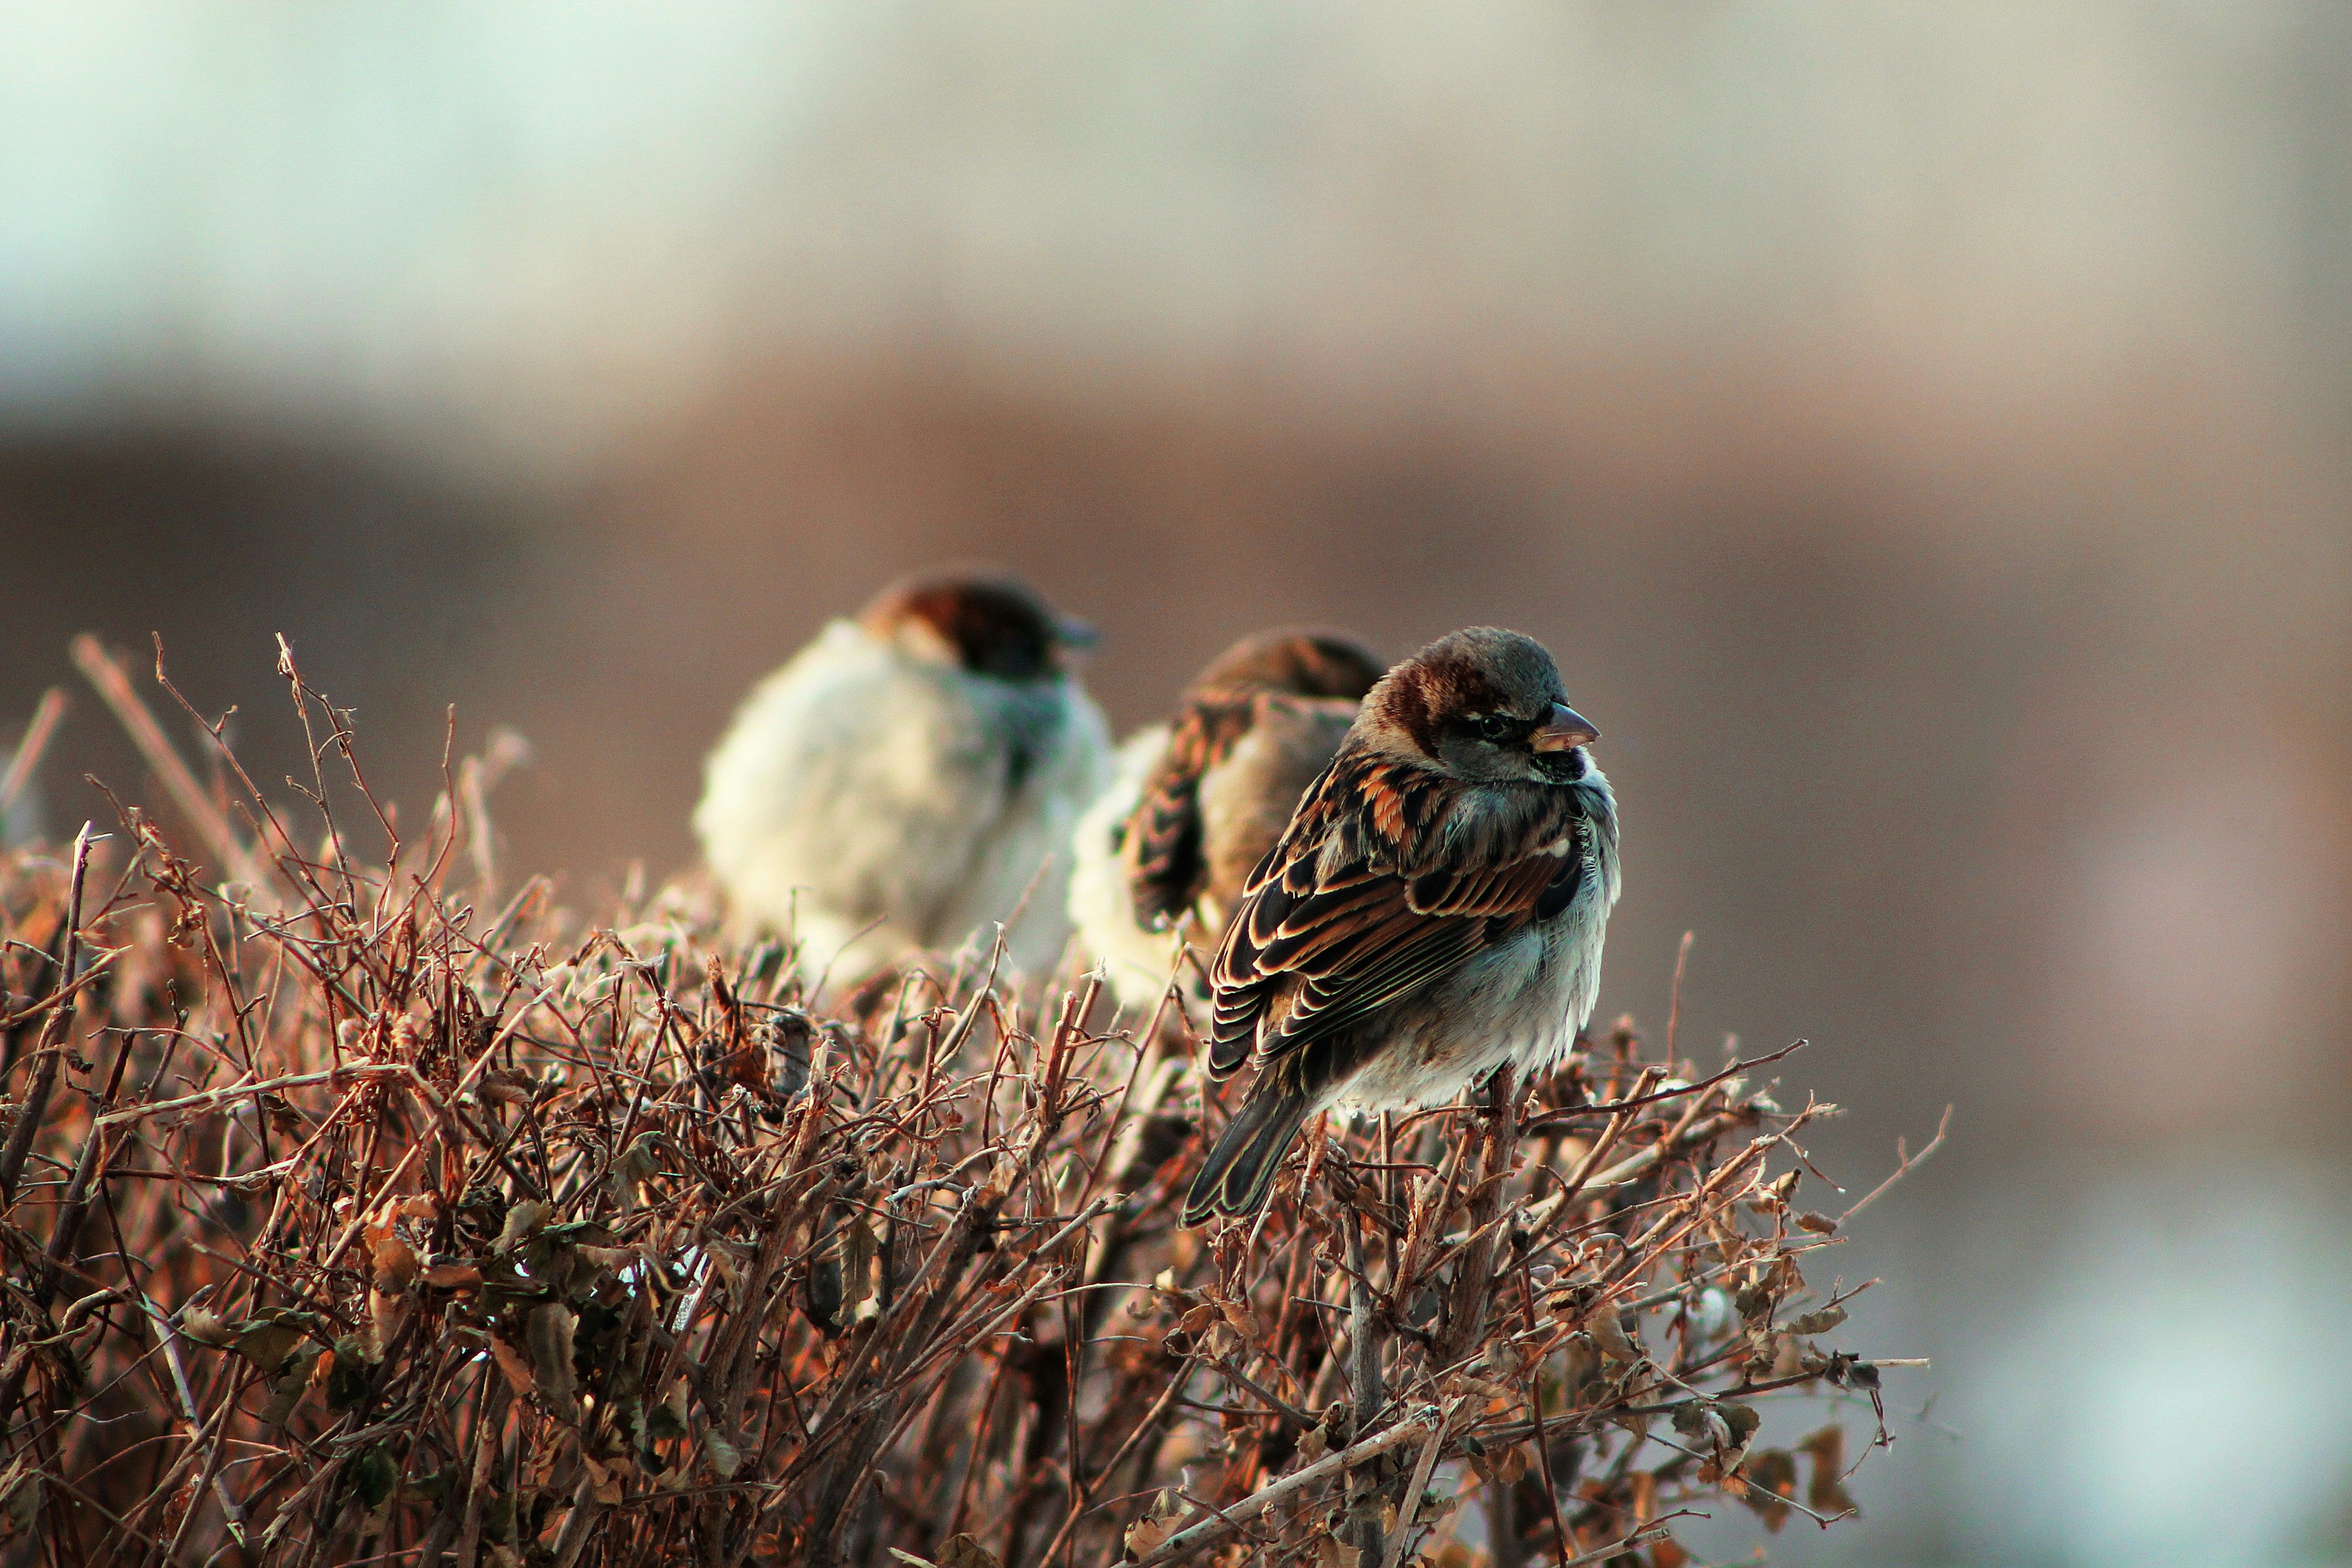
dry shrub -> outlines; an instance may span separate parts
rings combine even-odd
[[[9,1133],[0,1155],[9,1263],[0,1365],[0,1523],[12,1560],[121,1563],[942,1563],[1552,1562],[1685,1563],[1670,1521],[1736,1499],[1770,1525],[1849,1511],[1842,1414],[1883,1444],[1877,1365],[1832,1347],[1846,1307],[1802,1276],[1842,1222],[1801,1209],[1800,1131],[1832,1108],[1777,1106],[1749,1063],[1707,1076],[1619,1028],[1525,1091],[1310,1139],[1258,1221],[1188,1232],[1173,1217],[1200,1152],[1201,1089],[1181,1012],[1118,1020],[1091,982],[1024,990],[975,952],[839,999],[803,995],[782,946],[728,942],[688,892],[664,891],[589,921],[558,911],[542,879],[500,900],[482,801],[498,758],[459,766],[425,828],[403,838],[366,791],[343,716],[281,665],[321,763],[299,815],[269,805],[224,752],[196,779],[111,659],[88,644],[77,655],[146,749],[185,844],[127,805],[109,840],[0,865]],[[1829,1422],[1794,1452],[1759,1447],[1757,1395],[1820,1392]]]

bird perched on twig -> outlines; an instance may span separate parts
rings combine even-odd
[[[1007,922],[1007,956],[1017,968],[1040,970],[1056,960],[1069,932],[1065,905],[1071,832],[1079,813],[1107,782],[1110,747],[1103,716],[1068,668],[1067,650],[1092,643],[1092,628],[1053,612],[1027,584],[1002,574],[960,568],[909,577],[883,589],[855,620],[838,619],[751,693],[709,760],[694,825],[711,868],[742,922],[798,936],[803,973],[857,979],[913,951],[951,949],[992,921]]]
[[[1567,1053],[1595,1004],[1606,919],[1619,893],[1618,821],[1611,787],[1584,748],[1599,732],[1568,705],[1555,662],[1538,642],[1519,634],[1482,626],[1445,636],[1389,672],[1367,697],[1334,763],[1306,795],[1275,850],[1251,879],[1213,963],[1209,1075],[1222,1080],[1253,1059],[1258,1074],[1190,1190],[1185,1222],[1251,1212],[1262,1202],[1302,1121],[1338,1103],[1376,1109],[1440,1104],[1507,1063],[1531,1074]]]
[[[1070,894],[1071,913],[1086,949],[1107,964],[1113,989],[1125,1005],[1147,1010],[1156,1005],[1171,977],[1175,952],[1168,931],[1189,916],[1203,958],[1213,951],[1249,875],[1283,831],[1302,793],[1336,754],[1365,692],[1378,680],[1385,666],[1353,638],[1330,631],[1285,627],[1243,638],[1213,661],[1186,689],[1174,719],[1137,733],[1119,751],[1116,781],[1079,820]]]

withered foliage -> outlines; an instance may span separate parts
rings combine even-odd
[[[79,652],[149,752],[166,815],[121,805],[105,837],[0,863],[0,1013],[9,1118],[0,1160],[7,1283],[0,1311],[0,1551],[9,1562],[130,1564],[1107,1563],[1686,1563],[1673,1521],[1744,1506],[1768,1525],[1851,1511],[1844,1421],[1879,1443],[1878,1366],[1838,1347],[1846,1305],[1805,1279],[1841,1223],[1801,1206],[1801,1131],[1831,1108],[1777,1105],[1753,1063],[1706,1075],[1621,1027],[1532,1087],[1308,1138],[1262,1217],[1202,1234],[1176,1225],[1206,1107],[1181,1006],[1123,1019],[1088,979],[1024,990],[976,951],[845,994],[805,994],[781,944],[728,941],[689,892],[666,891],[588,920],[558,910],[544,880],[499,897],[479,763],[458,767],[431,819],[404,837],[367,792],[341,714],[282,666],[321,764],[271,806],[219,747],[191,770],[102,653]],[[1759,1442],[1759,1397],[1804,1390],[1818,1430],[1791,1451]]]

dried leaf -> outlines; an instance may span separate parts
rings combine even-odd
[[[299,1348],[270,1384],[270,1395],[262,1411],[262,1421],[272,1426],[282,1426],[288,1421],[317,1373],[320,1363],[327,1353],[322,1347],[307,1345]]]
[[[574,1336],[578,1317],[560,1302],[550,1302],[533,1310],[526,1319],[526,1334],[535,1386],[549,1408],[561,1412],[572,1410],[576,1383],[573,1363]]]
[[[1608,1359],[1620,1363],[1631,1363],[1640,1359],[1640,1352],[1624,1330],[1617,1310],[1612,1304],[1604,1303],[1589,1314],[1585,1325],[1595,1344]]]
[[[999,1154],[992,1164],[989,1178],[976,1195],[983,1203],[1001,1199],[1011,1192],[1020,1177],[1021,1163],[1010,1152]]]
[[[182,1335],[195,1343],[215,1349],[226,1349],[236,1343],[239,1334],[217,1315],[200,1306],[192,1305],[183,1309],[178,1317],[178,1328]]]
[[[711,1274],[732,1293],[738,1280],[738,1270],[734,1259],[724,1247],[713,1247],[703,1255]]]
[[[665,1398],[647,1411],[646,1418],[647,1437],[656,1440],[667,1440],[684,1437],[688,1430],[687,1419],[687,1392],[683,1382],[672,1384]]]
[[[1856,1504],[1843,1484],[1844,1453],[1844,1435],[1841,1426],[1832,1425],[1815,1431],[1798,1447],[1811,1458],[1812,1470],[1806,1500],[1813,1511],[1831,1517],[1855,1511]]]
[[[639,1201],[638,1187],[660,1174],[657,1134],[644,1132],[637,1135],[624,1152],[614,1162],[609,1179],[614,1194],[625,1212],[635,1208]]]
[[[326,1396],[331,1409],[344,1410],[357,1405],[367,1397],[372,1388],[366,1348],[359,1335],[340,1338],[334,1345],[334,1353],[327,1364]]]
[[[267,1113],[272,1127],[286,1136],[299,1141],[309,1137],[310,1127],[306,1119],[284,1098],[273,1092],[265,1091],[256,1097],[257,1103]]]
[[[863,1217],[854,1218],[844,1227],[841,1245],[845,1302],[853,1312],[874,1294],[873,1264],[877,1249],[877,1242],[873,1231]]]
[[[1002,1568],[1001,1561],[969,1533],[958,1533],[942,1544],[937,1568]]]
[[[424,1284],[434,1289],[462,1289],[478,1287],[483,1283],[482,1270],[475,1264],[450,1261],[431,1263],[423,1268],[420,1277]]]
[[[1141,1559],[1159,1548],[1171,1532],[1162,1521],[1148,1515],[1129,1524],[1124,1533],[1124,1544],[1130,1558]]]
[[[526,1072],[493,1068],[484,1071],[478,1081],[475,1092],[479,1099],[495,1103],[526,1105],[532,1103],[538,1089],[538,1080]]]
[[[1839,1220],[1814,1211],[1802,1211],[1795,1215],[1795,1222],[1801,1230],[1816,1234],[1829,1234],[1837,1231]]]
[[[366,1339],[367,1357],[373,1363],[381,1363],[405,1321],[411,1300],[408,1296],[388,1294],[381,1289],[371,1289],[369,1300],[370,1310]]]
[[[483,1510],[483,1535],[486,1540],[503,1544],[513,1538],[518,1500],[513,1492],[499,1492],[491,1497]]]
[[[494,1334],[490,1339],[489,1347],[495,1362],[514,1393],[520,1396],[529,1396],[536,1388],[536,1381],[530,1359],[502,1338]]]
[[[553,1212],[551,1205],[542,1202],[532,1200],[515,1204],[507,1212],[495,1246],[501,1254],[510,1252],[546,1226]]]
[[[238,1327],[235,1339],[236,1350],[264,1373],[276,1373],[304,1336],[300,1327],[279,1321],[263,1318],[247,1321]]]
[[[418,1271],[418,1258],[413,1247],[394,1231],[388,1227],[371,1233],[369,1243],[375,1273],[374,1283],[380,1290],[404,1290],[415,1279]]]
[[[1671,1412],[1671,1426],[1689,1445],[1706,1451],[1729,1445],[1731,1436],[1728,1424],[1703,1400],[1695,1399],[1677,1404]]]
[[[1789,1321],[1784,1325],[1788,1331],[1798,1335],[1811,1336],[1826,1332],[1845,1321],[1848,1315],[1843,1307],[1830,1305],[1805,1313]]]
[[[8,1527],[5,1538],[11,1540],[30,1531],[38,1517],[44,1492],[43,1477],[37,1471],[12,1470],[5,1502],[0,1505],[0,1520],[4,1520]]]
[[[702,1446],[713,1472],[721,1480],[731,1479],[740,1468],[742,1458],[740,1447],[714,1430],[704,1433]]]
[[[590,1483],[592,1500],[598,1503],[609,1505],[621,1501],[626,1494],[625,1483],[619,1464],[601,1464],[593,1459],[583,1457],[583,1463]]]
[[[1797,1473],[1793,1458],[1785,1451],[1771,1448],[1752,1456],[1740,1469],[1739,1477],[1748,1489],[1742,1500],[1760,1516],[1769,1531],[1778,1532],[1790,1516],[1789,1500],[1796,1495]]]
[[[829,1252],[812,1261],[804,1284],[804,1305],[810,1320],[827,1336],[841,1333],[845,1326],[842,1321],[845,1289],[845,1275],[838,1253]]]

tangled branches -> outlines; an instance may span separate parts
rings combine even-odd
[[[1259,1218],[1203,1234],[1176,1225],[1204,1107],[1181,1007],[1119,1020],[1091,982],[1024,989],[976,950],[827,1005],[803,991],[781,944],[729,942],[689,892],[668,890],[592,921],[561,912],[541,879],[497,902],[481,765],[461,768],[414,845],[365,789],[344,715],[310,689],[281,665],[321,762],[301,838],[225,754],[240,808],[223,810],[176,756],[149,756],[199,841],[184,851],[138,807],[123,806],[111,841],[0,864],[0,1020],[11,1116],[0,1159],[8,1279],[0,1333],[0,1529],[10,1561],[459,1564],[1231,1562],[1323,1564],[1489,1561],[1684,1563],[1671,1521],[1734,1500],[1770,1525],[1849,1511],[1841,1412],[1883,1440],[1876,1364],[1832,1346],[1848,1296],[1812,1292],[1801,1271],[1841,1223],[1801,1208],[1801,1131],[1832,1108],[1777,1106],[1751,1061],[1706,1077],[1621,1027],[1535,1086],[1492,1085],[1484,1103],[1316,1133]],[[1801,1447],[1764,1447],[1756,1397],[1801,1389],[1834,1407]]]

